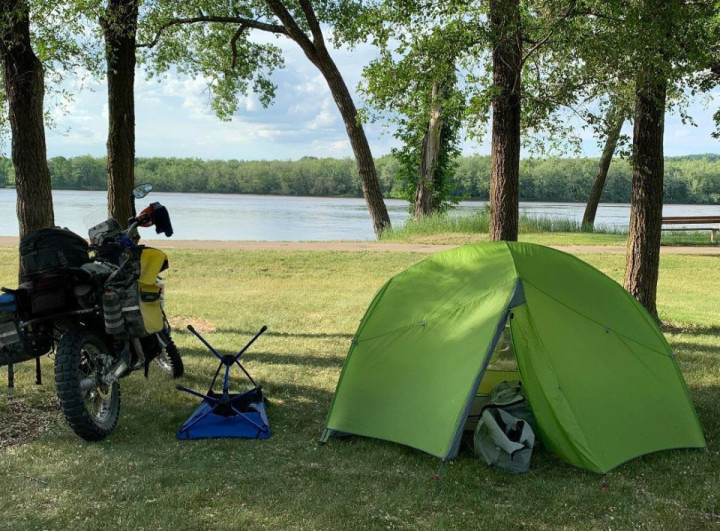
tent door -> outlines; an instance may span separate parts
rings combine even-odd
[[[474,398],[464,426],[465,431],[474,430],[481,415],[483,407],[489,402],[490,391],[501,382],[506,381],[521,380],[511,335],[510,320],[509,314],[495,347],[492,352],[488,365],[476,390]]]
[[[504,362],[512,360],[515,364],[513,370],[511,365],[511,371],[518,373],[516,379],[520,379],[514,352],[509,325],[509,321],[512,317],[512,310],[525,303],[525,296],[521,278],[517,278],[516,283],[505,310],[499,318],[495,335],[490,345],[488,352],[484,353],[484,361],[478,374],[475,385],[471,388],[472,392],[468,396],[464,412],[458,425],[450,450],[445,459],[454,457],[458,454],[462,437],[465,430],[465,425],[474,403],[478,391],[481,387],[483,381],[492,362],[497,348],[504,349],[505,345],[501,342],[503,335],[507,329],[511,356],[501,350],[500,355],[496,358]]]

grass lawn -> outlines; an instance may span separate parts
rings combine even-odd
[[[720,326],[717,256],[663,255],[658,301],[670,343],[675,349],[709,445],[709,452],[685,450],[663,452],[631,461],[604,477],[567,465],[546,451],[535,453],[530,473],[516,477],[490,468],[467,451],[444,465],[441,482],[432,480],[441,462],[435,458],[404,446],[357,437],[316,446],[352,334],[376,290],[389,277],[426,256],[412,253],[237,251],[175,250],[170,251],[171,269],[166,273],[168,314],[178,323],[192,323],[217,347],[229,353],[238,349],[265,323],[269,329],[244,357],[246,367],[262,385],[272,403],[267,407],[274,436],[265,441],[233,440],[177,441],[174,434],[199,401],[174,389],[175,383],[152,367],[149,382],[138,373],[122,381],[123,403],[118,427],[107,441],[91,444],[78,439],[65,424],[54,397],[52,360],[43,358],[45,386],[34,386],[34,363],[19,365],[15,392],[0,388],[0,529],[86,529],[403,528],[642,528],[701,529],[720,525]],[[187,373],[178,383],[200,389],[208,385],[217,363],[195,338],[178,326],[176,340],[184,355]],[[590,253],[581,257],[616,279],[622,278],[624,256]],[[13,286],[17,268],[16,249],[0,246],[0,284]],[[7,373],[1,368],[0,384]]]

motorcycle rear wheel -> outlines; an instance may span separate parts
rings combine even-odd
[[[110,385],[99,383],[98,372],[102,364],[102,356],[107,355],[109,350],[102,339],[89,329],[83,326],[79,326],[65,333],[58,344],[55,362],[55,373],[56,389],[63,412],[69,425],[76,434],[87,441],[99,441],[107,437],[113,430],[118,422],[121,400],[119,382],[115,381]],[[81,389],[81,381],[94,378],[96,383],[86,390]]]

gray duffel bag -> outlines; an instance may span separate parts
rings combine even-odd
[[[532,429],[528,423],[497,407],[486,407],[483,412],[474,432],[473,444],[475,453],[482,456],[489,465],[504,469],[514,473],[528,472],[531,457],[535,442],[535,436]]]

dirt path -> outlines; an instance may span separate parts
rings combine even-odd
[[[316,251],[356,251],[433,253],[452,248],[458,245],[417,244],[409,243],[379,243],[371,241],[331,241],[327,242],[289,241],[227,241],[205,240],[146,240],[146,244],[165,249],[174,248],[198,249],[241,250]],[[552,247],[572,254],[593,253],[625,254],[626,250],[625,246],[607,246],[570,245]],[[662,254],[720,255],[720,246],[665,246],[660,249]],[[17,237],[10,237],[0,236],[0,245],[16,246],[18,242]]]

